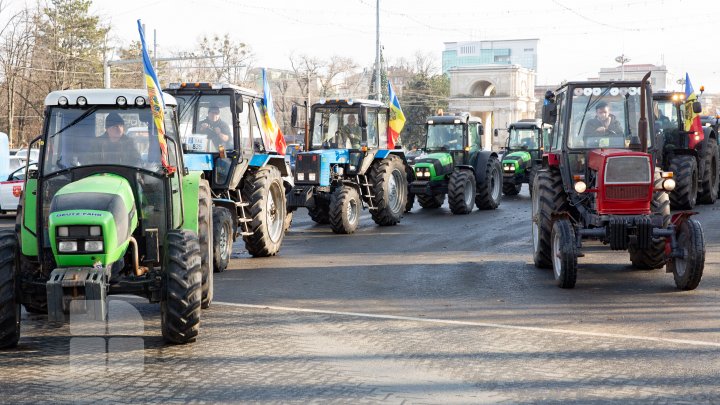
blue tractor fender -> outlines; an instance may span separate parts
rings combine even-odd
[[[183,156],[183,160],[185,165],[189,171],[212,171],[214,168],[214,162],[212,154],[206,154],[188,153]]]
[[[477,158],[474,167],[475,167],[476,183],[479,184],[484,184],[486,180],[486,167],[488,162],[491,157],[498,159],[498,156],[496,152],[488,151],[478,151]]]
[[[249,166],[255,168],[261,168],[269,165],[277,167],[280,172],[281,177],[284,177],[292,175],[284,156],[280,155],[259,154],[255,154],[250,161]]]
[[[406,167],[409,167],[403,150],[397,150],[379,149],[381,150],[368,151],[367,155],[363,161],[359,174],[365,174],[372,164],[377,161],[384,159],[391,155],[395,155],[400,157],[403,161]]]

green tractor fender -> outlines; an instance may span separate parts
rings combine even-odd
[[[183,177],[182,182],[183,204],[183,219],[182,229],[189,230],[198,233],[199,192],[200,182],[203,177],[203,171],[192,171]]]

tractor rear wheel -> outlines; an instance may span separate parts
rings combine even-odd
[[[405,211],[403,212],[407,213],[411,211],[414,205],[415,201],[415,194],[411,193],[408,193],[407,198],[405,209]]]
[[[700,192],[698,196],[698,202],[704,204],[714,204],[718,197],[719,178],[718,167],[718,145],[715,139],[710,138],[705,141],[705,145],[703,153],[703,169]]]
[[[672,271],[677,288],[683,290],[694,290],[699,284],[703,274],[705,258],[705,246],[703,232],[700,223],[693,219],[686,219],[677,230],[676,236],[679,247],[685,251],[686,256],[683,258],[673,258],[668,265],[668,269]]]
[[[17,239],[15,231],[10,229],[0,231],[0,349],[5,348],[9,348],[17,346],[20,336],[21,308],[19,297],[18,281],[19,269],[19,262],[16,257],[19,245]]]
[[[670,168],[674,175],[673,177],[676,183],[676,187],[670,194],[671,208],[677,210],[692,210],[696,204],[698,189],[698,172],[697,163],[695,157],[688,155],[676,155],[671,159]]]
[[[273,166],[267,166],[258,170],[246,180],[243,190],[243,198],[250,203],[249,209],[251,220],[252,235],[243,236],[246,248],[253,257],[266,257],[275,255],[280,249],[284,235],[284,227],[287,209],[286,198],[282,181],[279,170]]]
[[[212,197],[209,184],[206,180],[201,180],[199,186],[198,229],[198,234],[201,252],[202,292],[202,308],[205,309],[209,308],[213,299],[214,283],[213,273],[214,259],[213,259],[215,247],[214,242],[212,210]]]
[[[314,199],[314,202],[310,203],[307,207],[309,216],[312,220],[318,224],[329,224],[329,205],[326,201],[322,200]]]
[[[233,229],[232,216],[230,212],[226,207],[213,207],[213,240],[214,244],[213,265],[213,271],[217,273],[223,272],[228,267],[230,258],[232,253],[233,235]]]
[[[577,250],[574,232],[571,222],[568,219],[564,218],[556,221],[553,225],[551,237],[552,241],[552,255],[554,275],[557,283],[560,288],[570,289],[575,287],[577,276]]]
[[[429,195],[423,194],[417,195],[418,202],[423,209],[433,209],[440,208],[443,204],[445,200],[445,193],[439,194]]]
[[[478,192],[475,199],[475,203],[478,209],[483,210],[496,209],[500,203],[501,191],[503,187],[503,179],[501,165],[499,161],[496,157],[492,156],[488,159],[485,171],[485,180],[483,184],[478,184],[477,187]]]
[[[331,198],[330,207],[330,222],[333,232],[340,234],[349,234],[354,233],[358,226],[362,207],[358,192],[354,187],[343,185],[335,190]]]
[[[373,163],[370,173],[370,178],[373,184],[373,204],[375,209],[370,211],[373,220],[380,226],[389,226],[399,224],[406,206],[408,188],[406,171],[404,161],[399,157],[392,154],[377,162]]]
[[[535,180],[532,202],[532,225],[533,257],[535,266],[539,268],[551,268],[553,265],[552,256],[551,236],[553,221],[551,216],[553,212],[558,212],[567,211],[569,207],[559,171],[550,169],[539,171]]]
[[[163,292],[161,300],[161,326],[163,338],[170,343],[185,344],[195,341],[199,332],[201,310],[202,292],[201,254],[199,240],[194,232],[186,230],[170,230],[167,234],[165,242],[165,256],[163,262]]]
[[[653,241],[649,249],[642,250],[638,248],[636,244],[631,243],[628,247],[631,262],[635,268],[647,270],[662,268],[665,264],[665,238],[660,238]],[[655,191],[651,203],[651,212],[656,215],[661,215],[663,219],[663,228],[667,228],[671,220],[670,203],[668,193],[664,191]],[[654,184],[654,190],[661,190],[663,179],[656,170]]]
[[[448,201],[451,212],[456,215],[461,215],[468,214],[472,211],[476,194],[476,183],[474,174],[468,170],[455,170],[450,175],[448,187]]]
[[[517,183],[516,184],[514,180],[505,180],[504,178],[503,183],[503,194],[508,196],[512,196],[516,195],[520,192],[522,187],[522,183]]]

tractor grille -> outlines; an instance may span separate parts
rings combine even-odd
[[[295,183],[314,184],[319,184],[321,167],[321,156],[317,154],[298,154],[296,158],[295,177]]]
[[[627,186],[606,186],[606,198],[609,200],[645,200],[649,199],[649,185],[629,185]]]
[[[604,184],[608,184],[651,183],[651,169],[649,157],[645,156],[619,156],[617,157],[609,157],[606,164]]]

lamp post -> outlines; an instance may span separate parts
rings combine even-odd
[[[623,54],[622,54],[614,59],[616,62],[621,64],[621,80],[624,80],[624,64],[630,61],[630,59],[628,58]]]

